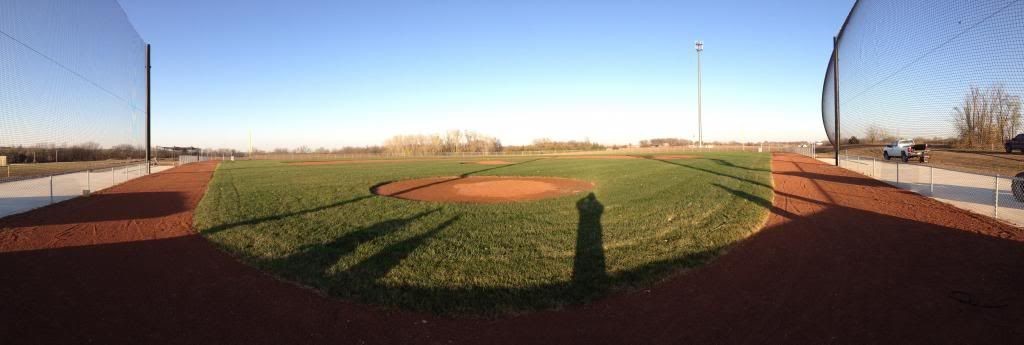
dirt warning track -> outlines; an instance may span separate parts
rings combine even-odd
[[[672,277],[648,289],[624,292],[584,306],[491,319],[442,317],[377,308],[326,298],[311,291],[272,278],[227,256],[190,230],[191,214],[213,172],[214,163],[188,165],[133,181],[86,199],[78,199],[0,221],[0,331],[4,343],[226,343],[395,343],[517,344],[528,343],[587,344],[622,343],[1019,343],[1024,337],[1024,252],[1020,230],[798,155],[775,155],[772,165],[776,194],[773,202],[732,190],[734,195],[772,208],[766,227],[707,266]]]

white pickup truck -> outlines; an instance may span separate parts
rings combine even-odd
[[[926,155],[928,148],[928,144],[915,144],[913,140],[899,140],[886,145],[883,149],[883,158],[886,160],[890,160],[890,158],[897,157],[901,158],[904,162],[908,162],[910,158],[914,157],[919,158],[920,162],[924,163],[926,160]]]

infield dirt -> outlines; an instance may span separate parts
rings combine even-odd
[[[593,184],[589,182],[563,178],[540,177],[467,176],[469,177],[441,177],[399,181],[389,183],[375,187],[371,190],[374,194],[410,200],[429,201],[480,203],[495,203],[536,200],[575,194],[592,189]]]

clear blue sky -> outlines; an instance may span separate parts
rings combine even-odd
[[[542,136],[554,139],[589,139],[609,144],[634,142],[651,137],[696,138],[696,59],[693,40],[704,40],[704,140],[810,140],[824,138],[820,117],[821,84],[835,35],[854,0],[746,1],[393,1],[119,0],[142,37],[153,45],[153,80],[154,144],[246,148],[250,128],[257,148],[377,144],[394,134],[434,133],[450,129],[468,129],[499,137],[505,144],[521,144]]]

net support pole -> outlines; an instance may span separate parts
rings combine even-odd
[[[148,175],[150,171],[152,155],[151,136],[151,45],[147,43],[146,48],[146,152],[145,156],[146,160],[146,169]]]
[[[833,98],[835,119],[834,120],[835,156],[835,162],[836,166],[839,166],[839,157],[841,137],[840,132],[840,109],[839,86],[839,40],[838,36],[834,36],[833,41],[834,45],[833,54],[833,80],[834,94]]]
[[[999,174],[994,175],[994,205],[993,216],[998,218],[999,214],[998,212],[999,206]]]

